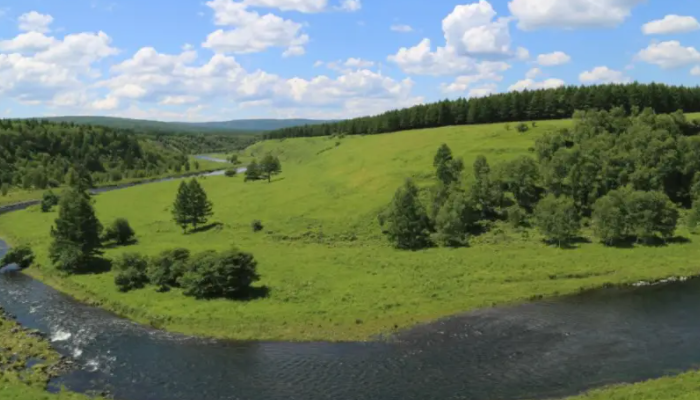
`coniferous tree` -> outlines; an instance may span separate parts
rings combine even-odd
[[[503,193],[498,182],[492,179],[490,167],[487,160],[484,156],[478,156],[473,165],[474,173],[474,181],[470,191],[474,205],[481,211],[483,218],[491,218],[496,214],[496,209],[502,205],[503,199]]]
[[[189,189],[190,211],[191,212],[190,219],[192,225],[195,230],[197,227],[207,223],[209,217],[213,216],[213,205],[208,199],[207,194],[196,179],[192,179],[189,184]]]
[[[430,246],[430,222],[423,207],[418,198],[418,189],[409,178],[402,187],[398,189],[386,213],[380,216],[380,222],[386,226],[385,233],[394,246],[399,249],[410,250],[416,250],[428,247]]]
[[[433,165],[436,167],[436,174],[438,178],[444,186],[448,187],[454,183],[459,181],[464,167],[463,161],[460,159],[454,159],[450,148],[444,143],[438,150],[435,156]]]
[[[177,192],[172,211],[173,219],[183,230],[183,232],[187,232],[187,227],[192,223],[192,219],[190,186],[183,180],[180,184]]]
[[[86,269],[94,257],[100,253],[102,225],[96,216],[89,196],[75,188],[71,188],[63,193],[60,203],[59,214],[50,232],[53,239],[50,249],[50,258],[57,268],[66,272],[75,272]]]

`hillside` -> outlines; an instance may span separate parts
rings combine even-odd
[[[196,133],[219,134],[254,134],[264,131],[307,125],[312,125],[324,123],[329,121],[298,119],[284,119],[280,120],[270,119],[255,119],[197,123],[166,122],[123,118],[90,116],[67,116],[63,117],[52,117],[43,119],[56,122],[69,122],[87,125],[97,125],[120,129],[169,133],[181,133],[192,134]]]
[[[138,244],[124,249],[107,249],[109,259],[125,251],[152,255],[177,246],[196,251],[227,249],[232,243],[256,256],[263,284],[272,291],[270,297],[250,302],[211,301],[201,302],[182,296],[178,290],[163,294],[148,288],[123,295],[116,290],[112,273],[64,278],[52,276],[47,258],[48,230],[56,214],[29,210],[0,217],[0,235],[14,243],[33,243],[41,266],[27,271],[82,299],[95,300],[131,318],[181,332],[239,339],[356,340],[480,307],[525,300],[533,297],[570,293],[611,283],[626,283],[699,273],[694,261],[700,256],[700,248],[677,241],[661,247],[639,246],[632,251],[601,245],[598,240],[583,241],[569,251],[545,245],[537,229],[514,230],[499,222],[488,232],[472,239],[468,248],[434,248],[419,252],[395,251],[383,236],[377,218],[406,177],[412,177],[423,187],[434,182],[433,157],[439,145],[446,142],[469,167],[478,155],[485,155],[492,165],[529,153],[537,137],[572,125],[570,120],[541,122],[524,134],[500,124],[441,128],[362,137],[285,139],[259,143],[246,150],[246,156],[259,156],[269,152],[280,156],[283,174],[268,182],[244,183],[242,178],[213,177],[201,181],[214,205],[214,221],[222,224],[214,229],[187,236],[173,223],[170,210],[179,182],[165,182],[108,193],[95,197],[99,220],[110,221],[120,216],[128,219],[138,234]],[[695,242],[698,237],[680,226],[677,234]],[[265,230],[254,234],[250,221],[261,220]]]

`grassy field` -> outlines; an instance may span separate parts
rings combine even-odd
[[[60,356],[50,348],[49,343],[45,340],[29,335],[14,322],[6,319],[0,314],[0,399],[7,400],[86,400],[90,397],[65,391],[55,394],[47,393],[45,388],[51,374],[51,369],[60,361]],[[27,368],[29,361],[38,361],[31,368]]]
[[[474,239],[470,248],[401,252],[390,248],[381,234],[376,215],[389,202],[396,188],[410,175],[423,185],[432,181],[432,158],[439,144],[446,143],[469,164],[481,153],[493,164],[527,153],[537,136],[549,130],[569,125],[571,121],[541,122],[524,135],[497,125],[454,127],[364,137],[291,139],[259,143],[247,151],[250,157],[272,152],[280,156],[284,172],[271,182],[244,183],[242,178],[213,177],[201,180],[215,206],[213,221],[223,225],[208,231],[186,236],[171,220],[170,208],[179,182],[166,182],[97,195],[96,206],[99,218],[106,223],[120,216],[128,219],[137,232],[139,244],[126,248],[107,250],[107,258],[128,250],[152,254],[180,245],[195,252],[209,249],[222,250],[233,244],[256,255],[263,280],[259,283],[271,289],[270,297],[249,302],[194,301],[175,291],[163,295],[150,288],[126,294],[117,293],[112,274],[77,276],[66,279],[53,275],[47,261],[48,232],[56,213],[44,214],[35,209],[0,216],[0,236],[14,243],[31,243],[37,252],[39,265],[28,272],[84,301],[97,303],[141,322],[179,332],[227,338],[271,340],[359,340],[475,308],[573,292],[610,283],[624,283],[700,273],[700,267],[693,261],[700,257],[700,247],[690,244],[672,244],[666,247],[610,248],[590,242],[569,250],[547,247],[535,231],[515,232],[498,226],[489,233]],[[266,229],[255,235],[249,226],[253,219],[261,219]],[[698,238],[682,230],[678,233],[694,241]]]
[[[23,190],[16,187],[12,188],[5,197],[0,195],[0,206],[18,203],[33,200],[41,199],[44,192],[44,190],[37,190],[33,189],[29,190]],[[206,160],[199,160],[191,157],[191,161],[192,163],[196,161],[200,164],[200,171],[212,171],[222,169],[222,164]],[[177,173],[171,173],[158,176],[143,178],[124,179],[118,183],[122,184],[141,181],[145,179],[148,180],[158,178],[162,178],[175,175],[180,175]],[[54,192],[59,193],[64,189],[62,187],[54,189]],[[111,181],[108,185],[114,185]]]

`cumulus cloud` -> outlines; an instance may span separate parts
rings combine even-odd
[[[660,20],[654,20],[642,26],[642,31],[645,35],[666,34],[686,33],[700,29],[700,24],[697,19],[691,16],[681,16],[672,14],[666,16]]]
[[[508,6],[514,17],[518,19],[518,27],[524,30],[533,30],[543,28],[554,28],[571,29],[591,27],[613,27],[619,25],[630,15],[633,8],[645,0],[512,0]]]
[[[390,27],[391,31],[402,33],[409,33],[413,31],[413,29],[410,25],[402,24],[395,24]]]
[[[262,15],[257,12],[248,10],[246,3],[240,3],[229,0],[214,0],[206,3],[214,12],[214,20],[216,25],[223,26],[231,26],[235,28],[231,30],[220,29],[210,33],[202,46],[220,53],[252,53],[261,52],[273,47],[286,48],[283,56],[296,56],[304,54],[304,45],[309,41],[309,37],[302,32],[303,26],[299,23],[285,19],[271,13]],[[255,0],[260,2],[267,1],[274,4],[275,0]]]
[[[565,53],[560,51],[547,54],[542,54],[537,57],[537,61],[539,65],[546,66],[556,66],[565,64],[571,61],[571,57]]]
[[[483,97],[493,94],[497,92],[497,84],[487,84],[482,86],[471,89],[466,97],[474,98]]]
[[[343,0],[338,9],[342,11],[349,12],[354,12],[359,10],[362,8],[361,1],[359,0]]]
[[[526,74],[526,78],[529,79],[534,79],[538,76],[542,74],[542,70],[539,68],[535,68],[537,67],[530,69]]]
[[[344,65],[347,67],[354,68],[367,68],[372,67],[376,64],[374,62],[357,58],[349,58],[349,59],[345,61]]]
[[[637,55],[637,59],[647,63],[656,65],[664,69],[668,69],[688,66],[700,62],[700,52],[693,47],[684,47],[677,41],[666,41],[668,42],[653,43],[645,49],[641,50]]]
[[[18,20],[18,28],[22,31],[32,32],[47,33],[51,30],[49,27],[53,22],[53,18],[51,15],[41,14],[35,11],[31,11],[20,16]]]
[[[327,6],[327,0],[244,0],[243,3],[247,5],[260,7],[275,8],[284,11],[296,11],[304,13],[316,13],[324,11]]]
[[[442,84],[441,89],[443,93],[464,93],[475,83],[485,81],[494,81],[499,82],[503,80],[503,77],[500,73],[509,69],[510,65],[504,62],[482,62],[475,67],[476,73],[469,75],[458,76],[451,84]],[[489,84],[485,85],[482,85],[481,88],[488,87],[495,87],[495,84]]]
[[[519,81],[509,87],[508,91],[518,91],[531,90],[548,89],[557,88],[565,85],[564,81],[560,79],[551,78],[540,82],[538,82],[532,79],[527,79]]]
[[[625,76],[624,72],[613,70],[605,66],[599,66],[589,71],[585,71],[580,74],[579,77],[580,82],[587,84],[596,84],[619,83],[628,83],[632,81],[629,77]]]
[[[696,66],[691,69],[691,75],[696,76],[700,76],[700,66]]]

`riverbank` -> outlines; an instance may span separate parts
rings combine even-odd
[[[635,384],[619,385],[593,390],[579,396],[570,397],[564,400],[700,400],[700,371],[691,371],[680,375],[661,378]]]
[[[40,332],[25,329],[12,319],[0,307],[0,397],[4,400],[86,400],[92,398],[87,396],[62,390],[56,393],[50,393],[46,390],[48,384],[51,379],[71,369],[72,361],[62,357],[52,349],[49,342]]]

